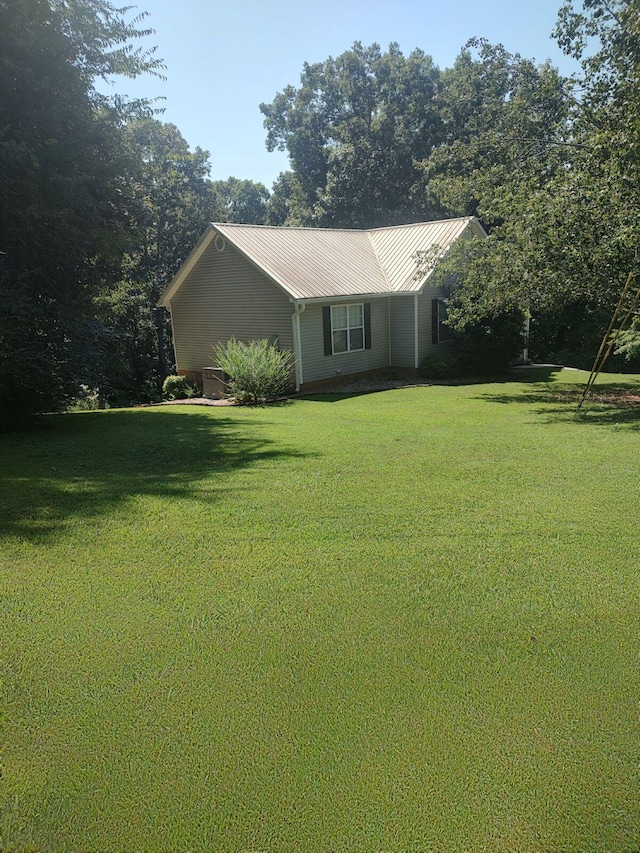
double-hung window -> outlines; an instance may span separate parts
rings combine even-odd
[[[371,349],[371,303],[364,303],[327,305],[322,308],[324,351],[325,357]]]
[[[365,346],[364,323],[364,304],[348,304],[344,305],[331,306],[331,320],[332,350],[334,354],[363,350]]]

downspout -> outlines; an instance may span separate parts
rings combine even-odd
[[[414,296],[414,359],[415,363],[414,366],[417,369],[419,365],[419,341],[418,336],[419,332],[418,309],[419,294],[417,292]]]
[[[391,311],[392,311],[391,302],[392,297],[390,295],[388,298],[388,359],[389,367],[393,366],[392,365],[392,334]]]
[[[298,393],[303,382],[302,346],[301,342],[300,319],[300,315],[305,311],[306,303],[294,302],[295,311],[292,316],[292,324],[294,348],[295,371],[296,377],[296,391]]]

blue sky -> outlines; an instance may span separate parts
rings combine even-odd
[[[432,0],[276,0],[140,0],[136,10],[150,13],[145,23],[157,31],[144,45],[158,45],[157,54],[167,63],[166,82],[149,77],[132,81],[119,79],[114,90],[134,96],[164,97],[162,120],[176,124],[193,150],[197,145],[211,152],[211,179],[223,179],[232,176],[264,182],[269,188],[280,172],[289,166],[285,153],[267,153],[259,103],[268,102],[288,84],[298,85],[303,62],[319,62],[343,52],[357,40],[366,45],[376,42],[385,50],[390,42],[398,42],[405,56],[417,47],[430,54],[441,68],[450,67],[468,38],[479,35],[537,62],[549,59],[565,74],[577,70],[550,38],[562,0],[487,0],[483,2]]]

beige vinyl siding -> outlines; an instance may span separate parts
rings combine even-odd
[[[388,298],[355,298],[352,302],[369,302],[371,307],[371,349],[325,356],[324,346],[322,304],[308,304],[300,317],[302,352],[303,384],[349,374],[384,368],[389,365],[389,341]],[[334,304],[348,304],[343,302]]]
[[[213,365],[214,357],[212,346],[219,342],[226,343],[231,336],[243,341],[278,336],[280,348],[293,350],[292,316],[293,307],[286,294],[227,242],[223,252],[217,251],[212,241],[171,301],[173,330],[178,371],[198,370]]]
[[[415,367],[415,330],[414,307],[414,294],[405,295],[393,295],[390,300],[391,322],[391,365],[395,367]]]

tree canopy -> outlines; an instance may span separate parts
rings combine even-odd
[[[483,245],[459,247],[448,260],[460,269],[460,285],[451,299],[450,318],[459,329],[480,317],[490,317],[515,307],[533,315],[534,344],[545,357],[567,358],[586,367],[594,356],[629,271],[637,267],[637,251],[640,240],[638,151],[640,122],[640,56],[638,36],[639,0],[618,0],[614,3],[590,0],[580,14],[568,3],[561,8],[555,33],[563,49],[582,61],[582,76],[565,83],[568,111],[556,139],[549,139],[531,173],[533,183],[522,179],[529,169],[523,169],[502,184],[495,196],[478,206],[483,217],[494,211],[502,221]],[[524,138],[528,145],[536,140],[529,134]]]
[[[364,227],[428,218],[437,212],[423,193],[417,191],[420,178],[419,161],[428,156],[441,137],[441,120],[433,101],[440,87],[440,74],[431,57],[417,49],[405,58],[397,44],[391,44],[384,54],[376,43],[367,47],[356,41],[351,49],[322,63],[304,65],[299,88],[288,86],[269,104],[261,104],[269,150],[287,149],[295,178],[282,179],[275,187],[272,208],[294,198],[295,219],[306,224]]]
[[[119,131],[121,118],[115,106],[104,99],[94,99],[94,78],[113,70],[133,75],[159,69],[154,55],[127,50],[129,40],[147,32],[125,22],[119,11],[103,0],[51,0],[23,0],[19,3],[1,0],[0,11],[0,165],[4,179],[0,196],[0,231],[2,238],[0,261],[0,395],[6,420],[37,411],[60,408],[73,393],[84,364],[90,360],[90,343],[95,329],[90,304],[96,288],[95,261],[99,256],[103,265],[119,247],[119,235],[127,220],[125,196],[122,191],[125,156]]]
[[[153,104],[146,100],[129,101],[99,93],[95,83],[115,73],[132,77],[144,73],[161,74],[163,66],[153,49],[144,51],[135,43],[150,33],[143,13],[128,21],[129,8],[119,9],[104,0],[0,0],[0,166],[3,176],[0,201],[0,420],[7,426],[29,418],[35,412],[60,410],[77,395],[81,383],[99,390],[102,400],[121,403],[156,395],[172,363],[167,313],[154,307],[158,297],[210,219],[264,218],[267,192],[263,185],[231,178],[226,184],[228,197],[209,180],[209,154],[199,148],[192,152],[177,128],[156,119]]]

